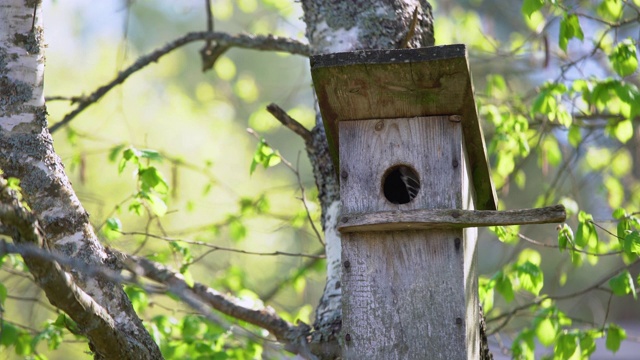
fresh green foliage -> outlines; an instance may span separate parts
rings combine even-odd
[[[563,18],[560,23],[559,39],[558,40],[560,48],[566,52],[568,43],[572,38],[576,38],[580,40],[584,40],[584,35],[580,24],[578,16],[575,14],[565,14]]]
[[[448,4],[446,8],[434,1],[437,44],[467,43],[477,105],[500,209],[531,208],[561,203],[569,215],[565,224],[545,225],[495,227],[479,236],[479,295],[490,332],[497,331],[513,359],[588,359],[596,352],[623,352],[627,336],[614,309],[635,301],[640,280],[636,267],[640,254],[640,185],[637,166],[637,141],[640,98],[638,87],[638,0],[601,0],[589,1],[527,0],[499,3],[474,0],[459,6]],[[284,321],[313,323],[313,312],[324,286],[325,259],[247,255],[242,251],[266,254],[274,252],[317,253],[323,250],[310,223],[320,218],[318,195],[302,144],[264,109],[274,101],[309,129],[316,123],[306,58],[233,49],[219,57],[210,73],[201,74],[195,47],[177,50],[128,80],[72,122],[64,133],[55,134],[55,145],[80,199],[105,244],[173,267],[191,287],[198,282],[229,295],[250,309],[270,305]],[[180,17],[171,1],[129,2],[105,21],[91,23],[79,4],[65,16],[50,17],[50,27],[67,27],[63,54],[53,45],[47,55],[47,95],[90,93],[149,50],[196,28],[205,29],[205,12],[188,2],[180,3]],[[214,312],[220,322],[214,324],[196,314],[178,297],[140,279],[141,283],[125,285],[127,297],[167,359],[245,359],[278,358],[270,333],[242,321]],[[54,349],[63,354],[67,342],[85,341],[72,318],[33,304],[44,317],[32,321],[17,310],[25,304],[14,296],[28,269],[19,255],[0,256],[3,271],[10,275],[0,285],[1,325],[0,352],[23,358],[44,359]],[[213,0],[214,30],[303,38],[300,3],[289,0]],[[97,32],[105,24],[118,24],[125,14],[129,23],[127,37],[108,38]],[[63,118],[76,104],[47,101],[50,122]],[[269,136],[256,141],[245,133],[247,126]],[[595,316],[584,304],[598,304],[608,316]],[[10,187],[22,195],[20,179],[7,178]],[[86,64],[68,60],[73,52],[83,54]],[[519,11],[522,17],[500,18]],[[98,41],[76,41],[77,36]]]
[[[265,169],[276,165],[280,163],[281,159],[280,155],[267,144],[264,138],[261,138],[258,144],[253,157],[250,168],[250,174],[254,174],[253,173],[258,165],[262,165]]]

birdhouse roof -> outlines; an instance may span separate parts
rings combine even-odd
[[[311,72],[334,164],[339,168],[338,147],[338,121],[345,121],[444,115],[461,115],[463,135],[476,197],[476,208],[482,210],[496,210],[496,194],[490,175],[483,134],[479,124],[468,63],[466,46],[461,44],[413,49],[391,50],[372,50],[311,56]]]

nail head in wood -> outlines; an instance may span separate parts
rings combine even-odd
[[[461,325],[462,323],[462,319],[458,317],[455,321],[457,325]]]
[[[347,260],[347,261],[344,262],[344,267],[347,269],[349,269],[351,265],[350,263],[351,262]]]
[[[452,161],[452,166],[455,168],[457,168],[459,164],[458,160],[453,159],[455,160]]]
[[[455,238],[454,241],[454,245],[456,250],[459,250],[460,249],[461,239],[459,238]]]
[[[351,341],[351,336],[348,332],[345,336],[345,340],[347,341]]]
[[[341,178],[345,180],[348,178],[348,173],[347,171],[343,169],[341,172]]]

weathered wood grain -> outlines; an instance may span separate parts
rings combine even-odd
[[[476,262],[477,244],[476,228],[409,231],[377,231],[342,233],[343,354],[344,359],[398,359],[469,360],[478,358],[478,308]],[[347,121],[338,123],[340,135],[340,158],[341,194],[344,216],[366,213],[415,211],[421,209],[473,209],[473,196],[468,185],[468,170],[463,150],[461,122],[449,121],[448,116],[436,116],[398,119]],[[382,188],[383,175],[392,167],[400,164],[412,167],[419,174],[420,186],[416,197],[410,203],[399,205],[385,200]]]
[[[405,230],[419,230],[453,228],[481,227],[553,223],[560,223],[566,221],[566,213],[563,205],[550,206],[552,207],[501,211],[482,210],[436,209],[421,209],[406,211],[391,211],[342,215],[338,229],[344,233],[351,232]]]
[[[476,110],[465,45],[458,44],[417,49],[361,51],[311,56],[311,72],[333,158],[336,165],[345,159],[338,157],[339,149],[345,142],[339,141],[338,122],[353,120],[399,118],[440,115],[457,116],[462,123],[465,146],[468,152],[470,172],[477,197],[477,208],[484,210],[496,210],[496,197],[489,171],[484,141]]]

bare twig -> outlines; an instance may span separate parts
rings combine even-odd
[[[614,276],[623,271],[639,263],[640,263],[640,259],[638,259],[633,262],[622,266],[614,270],[602,278],[598,281],[583,289],[569,294],[553,296],[547,295],[542,296],[528,303],[516,307],[510,311],[486,320],[488,324],[499,320],[503,320],[498,326],[490,331],[489,336],[503,328],[513,317],[518,312],[540,304],[546,300],[554,300],[554,301],[567,299],[577,297],[593,290],[600,289],[602,285]]]
[[[79,114],[88,107],[96,102],[112,89],[121,84],[131,75],[152,63],[156,62],[163,56],[178,48],[195,41],[206,40],[215,41],[218,46],[235,47],[254,50],[284,52],[304,56],[310,56],[310,51],[309,46],[293,39],[273,36],[259,36],[242,34],[232,35],[226,33],[216,32],[193,32],[185,35],[148,54],[141,57],[135,62],[122,72],[113,80],[107,84],[99,88],[79,102],[77,107],[69,113],[59,122],[50,127],[50,132],[53,133],[70,122]]]
[[[299,187],[301,191],[301,200],[303,204],[307,218],[318,240],[323,247],[327,246],[324,241],[311,216],[310,210],[306,200],[305,191],[304,187],[301,180],[300,174],[298,170],[299,168],[299,164],[300,154],[298,154],[296,165],[296,170],[295,172]]]
[[[180,241],[188,244],[201,246],[211,248],[209,249],[245,254],[249,255],[270,256],[281,256],[304,257],[318,259],[324,258],[324,256],[311,254],[283,252],[281,251],[267,252],[258,252],[250,251],[219,246],[207,243],[206,242],[194,241],[157,235],[144,232],[122,232],[123,235],[141,235],[165,241]]]
[[[549,244],[538,241],[530,238],[518,232],[518,237],[532,244],[543,247],[554,248],[558,249],[561,246],[554,244]],[[597,256],[605,256],[618,255],[622,253],[622,251],[617,251],[605,253],[593,253],[585,250],[579,249],[574,246],[570,250],[574,251],[588,255]]]
[[[271,103],[266,107],[267,111],[271,114],[286,127],[293,131],[293,132],[297,134],[304,140],[306,144],[312,140],[312,136],[311,132],[307,129],[300,123],[288,115],[284,110],[274,103]]]

